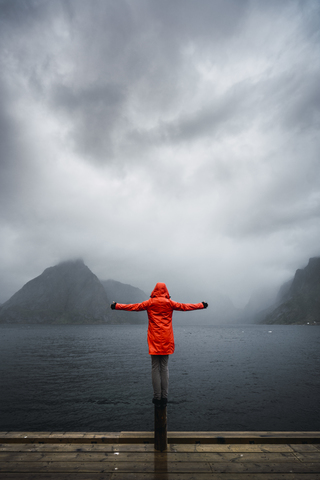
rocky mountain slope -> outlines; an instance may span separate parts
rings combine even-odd
[[[110,302],[115,301],[122,303],[137,303],[145,300],[149,297],[138,288],[113,280],[100,281],[81,260],[62,262],[54,267],[47,268],[43,273],[26,284],[6,302],[0,305],[0,323],[78,324],[147,324],[147,317],[146,312],[134,312],[114,311],[110,310]],[[282,286],[272,305],[257,313],[256,307],[269,299],[266,294],[253,299],[243,311],[236,309],[228,297],[212,293],[208,300],[211,308],[205,311],[180,314],[175,312],[174,320],[176,324],[200,324],[198,325],[249,322],[272,324],[320,324],[320,257],[310,259],[308,265],[303,269],[297,270],[294,278]]]
[[[309,264],[303,269],[298,269],[295,274],[294,278],[282,286],[278,294],[275,305],[264,312],[260,312],[260,317],[256,318],[260,323],[273,324],[320,324],[320,257],[309,258]]]
[[[148,299],[149,295],[136,287],[113,280],[99,280],[81,260],[63,262],[58,265],[48,268],[40,275],[27,283],[5,303],[0,306],[0,323],[43,324],[147,324],[147,312],[136,312],[114,311],[110,310],[110,302],[115,301],[121,303],[138,303]],[[238,311],[227,296],[212,292],[209,301],[211,308],[200,312],[174,312],[174,323],[186,325],[190,324],[205,325],[231,323],[238,317]],[[189,299],[190,303],[199,301],[199,299]]]
[[[47,268],[43,273],[26,284],[6,302],[0,308],[0,323],[27,323],[50,324],[105,324],[138,323],[142,322],[141,318],[125,316],[123,312],[111,311],[110,306],[111,301],[108,290],[81,260],[62,262],[54,267]],[[116,294],[114,285],[110,292],[110,296]],[[123,287],[130,291],[130,286]],[[121,292],[121,283],[119,287]]]
[[[124,284],[118,281],[113,280],[102,280],[101,282],[106,292],[108,297],[112,302],[115,301],[119,303],[124,303],[128,304],[133,303],[140,303],[148,299],[148,296],[141,290],[128,284]],[[115,313],[119,314],[125,323],[147,323],[147,314],[145,311],[139,312],[132,312],[118,311]]]
[[[101,280],[101,283],[105,289],[109,299],[120,303],[139,303],[144,301],[149,298],[146,293],[139,289],[128,284],[121,283],[121,282],[109,279],[111,280]]]

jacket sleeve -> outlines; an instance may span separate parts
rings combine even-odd
[[[203,309],[204,307],[202,301],[201,303],[193,304],[185,304],[172,301],[171,302],[171,303],[173,310],[184,311],[188,311],[200,309]]]
[[[116,310],[135,311],[141,311],[146,310],[149,304],[149,302],[148,300],[141,303],[131,304],[124,304],[116,303],[116,307],[115,308]]]

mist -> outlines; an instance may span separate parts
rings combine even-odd
[[[252,1],[126,1],[11,1],[0,1],[1,42],[0,53],[0,263],[0,303],[5,301],[25,283],[48,267],[68,259],[81,257],[92,271],[102,280],[110,278],[136,286],[149,294],[157,282],[166,282],[173,300],[191,302],[204,300],[213,306],[217,294],[228,295],[236,307],[243,307],[256,290],[272,291],[294,276],[295,269],[306,266],[309,257],[319,255],[320,214],[320,106],[319,3],[313,0],[272,2]]]

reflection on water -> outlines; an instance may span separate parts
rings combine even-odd
[[[167,455],[167,451],[161,452],[156,452],[155,450],[154,455],[154,468],[155,478],[157,478],[157,474],[161,472],[161,480],[168,480],[168,468]]]

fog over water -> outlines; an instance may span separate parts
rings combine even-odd
[[[319,255],[320,221],[320,136],[320,52],[319,45],[320,3],[315,0],[252,1],[248,0],[174,0],[91,0],[0,0],[0,303],[5,301],[28,281],[62,260],[80,257],[101,280],[110,278],[142,288],[148,295],[158,281],[165,282],[173,299],[186,302],[207,301],[211,307],[214,291],[229,295],[236,306],[244,306],[254,290],[275,287],[292,277],[296,269],[306,265],[309,257]]]

